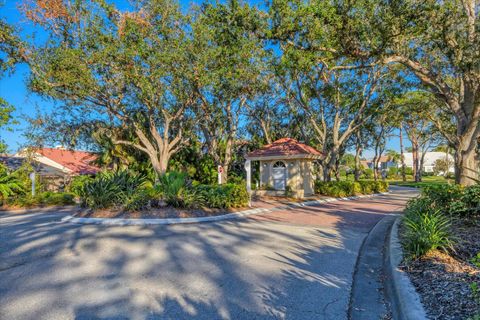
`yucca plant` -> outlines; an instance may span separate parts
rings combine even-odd
[[[450,232],[450,228],[451,224],[450,219],[439,210],[427,210],[421,211],[411,211],[404,217],[405,235],[405,248],[409,256],[414,259],[421,257],[432,250],[439,249],[444,251],[453,250],[453,243]]]

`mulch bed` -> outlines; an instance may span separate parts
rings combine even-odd
[[[192,209],[181,209],[170,207],[163,207],[161,208],[154,208],[147,210],[131,212],[127,211],[111,210],[86,210],[76,214],[76,217],[97,218],[145,219],[156,219],[179,218],[190,218],[214,216],[223,215],[229,213],[236,212],[248,209],[248,208],[215,209],[210,208]]]
[[[405,261],[402,268],[406,271],[420,296],[427,313],[431,319],[467,319],[480,314],[480,302],[473,295],[469,284],[476,282],[480,289],[480,269],[469,261],[480,251],[480,216],[472,221],[458,220],[453,224],[452,229],[456,242],[454,252],[448,254],[438,251],[431,252],[421,259],[410,261]]]

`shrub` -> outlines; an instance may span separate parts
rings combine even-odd
[[[430,199],[434,206],[440,209],[448,208],[451,203],[461,198],[463,187],[459,185],[442,184],[440,185],[433,185],[425,187],[422,191],[422,196]]]
[[[84,186],[77,190],[77,193],[80,198],[83,205],[93,209],[103,209],[111,207],[118,203],[120,199],[119,198],[120,187],[116,185],[113,179],[109,176],[100,174],[92,181],[83,185]]]
[[[177,196],[181,189],[185,188],[187,184],[187,174],[185,173],[175,171],[171,171],[166,173],[159,178],[159,184],[155,186],[157,193],[166,198]]]
[[[450,213],[457,213],[465,215],[474,215],[480,213],[480,185],[476,185],[470,186],[464,189],[464,191],[459,200],[461,201],[453,202],[450,208]]]
[[[388,182],[378,180],[380,181],[375,181],[371,182],[373,187],[373,192],[376,193],[387,192],[389,187],[389,186]]]
[[[171,171],[160,177],[160,182],[158,186],[156,186],[158,192],[168,205],[175,207],[186,208],[197,208],[204,205],[204,197],[202,193],[198,191],[187,182],[188,177],[186,173]]]
[[[58,192],[45,192],[41,194],[40,195],[40,200],[41,204],[46,205],[71,205],[75,204],[74,198],[74,194],[70,193]]]
[[[73,177],[70,183],[67,187],[67,191],[68,190],[77,196],[80,196],[81,191],[84,185],[89,182],[93,181],[94,178],[90,176],[86,175],[81,175]]]
[[[363,173],[366,179],[372,179],[373,177],[373,169],[368,168],[366,169],[365,169]]]
[[[12,198],[11,198],[6,202],[7,204],[22,207],[47,206],[56,206],[71,205],[75,204],[74,197],[75,197],[72,193],[52,192],[48,192],[38,193],[33,198],[30,194]]]
[[[396,167],[389,167],[387,173],[387,178],[391,179],[397,177],[399,172],[399,169]]]
[[[381,192],[384,192],[388,190],[388,183],[383,181],[361,181],[357,182],[351,181],[336,181],[326,182],[318,180],[315,183],[315,193],[330,196],[337,197],[341,197],[354,196],[360,194],[369,194]]]
[[[140,206],[142,196],[139,196],[138,193],[144,193],[147,182],[145,175],[126,170],[120,170],[113,172],[103,172],[97,175],[93,180],[86,182],[76,190],[77,194],[81,198],[82,204],[94,209],[102,209],[114,207],[119,208],[125,208],[126,206],[132,208],[132,203],[134,208]]]
[[[374,193],[373,184],[371,181],[359,181],[360,186],[362,195],[363,194],[370,194]]]
[[[221,185],[200,185],[196,188],[204,195],[206,204],[208,207],[215,208],[228,208],[243,207],[248,205],[249,197],[246,187],[242,184],[223,184]]]
[[[8,173],[6,167],[2,164],[0,164],[0,198],[4,200],[10,197],[15,196],[20,194],[24,194],[25,189],[23,184],[21,180],[15,175]]]
[[[449,229],[450,229],[450,221],[448,217],[443,214],[440,210],[436,210],[425,206],[427,203],[415,204],[410,203],[403,221],[405,228],[404,247],[409,257],[414,259],[422,256],[432,250],[439,249],[446,251],[452,248],[452,242]]]
[[[179,189],[176,194],[168,194],[165,199],[165,202],[169,205],[179,208],[199,208],[203,206],[205,202],[204,194],[197,189],[193,188],[182,187],[184,188]]]

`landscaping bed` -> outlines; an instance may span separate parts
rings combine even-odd
[[[464,188],[452,185],[424,189],[420,198],[409,202],[403,222],[399,230],[402,243],[406,253],[401,267],[409,276],[419,295],[429,317],[433,319],[463,319],[476,320],[480,319],[480,216],[479,212],[480,196],[480,186]]]
[[[85,210],[75,215],[75,217],[92,218],[101,218],[124,219],[158,219],[181,218],[195,218],[202,217],[217,216],[240,211],[247,210],[247,207],[233,208],[224,209],[216,208],[180,209],[182,208],[167,207],[162,208],[153,208],[148,210],[134,211],[128,211],[110,210],[106,209],[102,210]]]
[[[472,317],[480,312],[480,302],[473,295],[471,283],[480,283],[480,269],[471,263],[471,259],[480,251],[480,226],[462,220],[452,225],[452,234],[456,235],[458,242],[455,246],[455,253],[447,254],[438,250],[431,251],[421,258],[404,262],[402,269],[406,271],[420,296],[428,315],[433,319],[476,319]]]

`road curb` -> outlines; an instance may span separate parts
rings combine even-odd
[[[211,222],[215,222],[249,216],[249,215],[260,214],[285,209],[298,207],[311,206],[326,203],[340,201],[349,201],[359,199],[385,195],[391,192],[383,192],[370,195],[366,195],[338,198],[328,198],[302,202],[298,203],[292,202],[285,205],[271,208],[261,208],[251,209],[222,215],[193,218],[178,218],[156,219],[132,219],[110,218],[89,218],[77,217],[70,215],[61,219],[62,222],[68,222],[82,224],[91,224],[117,226],[140,225],[162,225],[185,224]]]
[[[373,228],[368,233],[364,239],[360,248],[354,271],[348,311],[348,319],[362,320],[379,319],[383,319],[388,314],[389,310],[385,302],[383,274],[385,255],[385,244],[389,237],[389,232],[398,215],[398,214],[386,216],[377,222]]]
[[[386,272],[385,284],[386,292],[390,300],[393,317],[393,319],[404,320],[424,320],[428,319],[419,296],[410,280],[405,272],[399,269],[399,266],[403,258],[403,250],[398,235],[398,227],[402,217],[398,217],[392,227],[390,232],[390,236],[387,242],[387,247],[386,249],[387,255],[385,263],[385,274]]]

